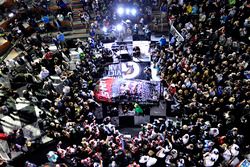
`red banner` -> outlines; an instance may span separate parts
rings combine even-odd
[[[112,83],[114,82],[114,78],[110,77],[106,78],[104,78],[97,82],[96,92],[95,90],[94,94],[95,92],[95,98],[96,96],[97,100],[102,101],[111,102],[112,94]]]

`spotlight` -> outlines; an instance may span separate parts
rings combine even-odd
[[[121,24],[118,24],[116,27],[117,32],[118,31],[121,31],[123,28]]]
[[[130,9],[128,8],[126,8],[126,15],[129,15],[130,13]]]
[[[123,15],[124,13],[124,9],[121,7],[120,6],[117,10],[117,12],[119,15]]]
[[[107,29],[108,31],[107,27],[103,27],[102,29],[104,33],[107,33]]]
[[[136,9],[132,8],[134,9],[131,9],[131,13],[134,17],[135,16],[137,12]]]
[[[14,17],[14,13],[9,13],[8,17],[10,18]]]

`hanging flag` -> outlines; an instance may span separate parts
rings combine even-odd
[[[178,42],[183,42],[184,40],[183,36],[179,33],[177,29],[172,25],[170,27],[170,34],[175,37]]]

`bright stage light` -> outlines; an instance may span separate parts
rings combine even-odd
[[[136,9],[132,8],[134,9],[131,9],[131,13],[134,17],[135,16],[137,12]]]
[[[106,33],[108,29],[106,28],[108,27],[103,27],[102,29],[104,33]]]
[[[118,7],[117,12],[119,15],[123,15],[124,13],[124,8],[120,7]]]
[[[130,13],[130,9],[128,8],[126,8],[126,15],[129,15]]]
[[[117,32],[118,31],[121,31],[123,28],[121,24],[118,24],[116,27]]]
[[[8,17],[10,18],[14,17],[14,13],[9,13]]]

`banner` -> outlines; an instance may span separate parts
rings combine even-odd
[[[183,36],[179,33],[173,25],[171,25],[170,28],[170,34],[175,37],[178,42],[183,42],[184,40]]]
[[[108,78],[104,78],[97,82],[97,85],[95,91],[95,95],[96,99],[100,101],[111,102],[112,92],[112,85],[114,80],[115,79],[110,77]]]
[[[104,71],[104,76],[111,77],[116,77],[126,79],[140,79],[145,80],[147,77],[145,73],[144,74],[144,70],[146,67],[150,67],[150,62],[137,62],[129,61],[127,62],[122,62],[114,64],[111,64],[107,66],[105,72]]]
[[[127,103],[136,102],[140,104],[153,104],[158,103],[161,93],[161,83],[157,81],[134,80],[128,80],[120,78],[106,77],[108,78],[101,79],[96,87],[95,94],[97,101],[108,102],[116,103],[114,102]]]

